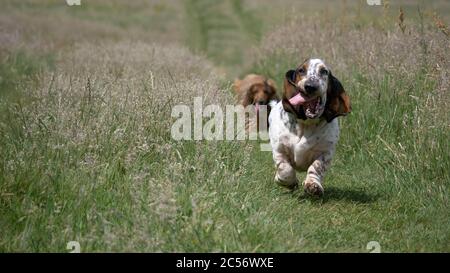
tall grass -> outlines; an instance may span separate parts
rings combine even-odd
[[[205,103],[223,104],[232,102],[227,93],[219,90],[218,83],[220,79],[214,76],[214,69],[207,61],[189,54],[186,50],[140,44],[119,43],[99,46],[81,45],[70,53],[64,55],[55,72],[44,73],[41,88],[27,90],[28,103],[3,101],[6,117],[1,124],[2,166],[1,170],[2,212],[1,224],[3,228],[2,249],[26,250],[30,249],[41,250],[64,249],[63,241],[78,237],[87,248],[95,249],[100,241],[103,249],[118,250],[133,249],[152,235],[154,230],[172,225],[185,203],[191,200],[175,199],[182,191],[184,176],[199,175],[192,170],[215,169],[210,183],[219,181],[222,175],[232,177],[233,173],[227,174],[229,169],[241,169],[240,157],[230,158],[232,149],[216,149],[213,144],[181,143],[171,140],[170,127],[173,121],[170,115],[172,106],[181,103],[190,104],[192,96],[202,96]],[[199,160],[207,152],[217,155],[217,161]],[[229,143],[223,147],[240,147],[239,143]],[[148,245],[147,250],[158,250],[157,245]],[[223,167],[221,156],[231,164]],[[133,234],[141,234],[131,240],[129,232],[134,230]],[[210,78],[206,82],[197,77]],[[22,235],[14,236],[17,231]]]
[[[29,1],[7,1],[0,20],[0,77],[0,251],[48,251],[65,252],[68,241],[80,241],[82,251],[297,251],[330,252],[366,251],[367,241],[380,241],[382,251],[405,252],[449,251],[449,227],[450,153],[449,140],[449,46],[444,19],[412,4],[404,5],[402,22],[398,22],[398,5],[376,9],[350,3],[343,6],[318,3],[309,5],[288,1],[278,4],[268,1],[223,1],[219,2],[189,1],[182,5],[173,1],[137,2],[100,1],[76,11],[50,2]],[[172,106],[179,104],[191,105],[195,96],[202,96],[204,105],[212,103],[222,106],[233,103],[230,87],[234,76],[245,72],[262,73],[276,80],[280,87],[284,73],[308,57],[321,57],[328,63],[351,97],[354,112],[341,120],[341,138],[333,165],[326,178],[324,199],[310,199],[301,192],[286,192],[273,183],[274,168],[270,152],[260,152],[258,143],[234,141],[174,141],[170,135]],[[18,95],[12,100],[4,96],[5,90]],[[128,21],[125,11],[137,11]],[[449,10],[443,1],[440,11]],[[148,14],[156,16],[146,20]]]
[[[262,33],[263,24],[257,16],[262,12],[254,8],[250,8],[241,1],[232,0],[218,1],[196,0],[190,0],[185,2],[185,9],[186,11],[185,22],[187,26],[186,37],[187,43],[195,52],[205,54],[218,65],[228,67],[238,68],[239,66],[248,65],[247,55],[254,48],[261,37]]]

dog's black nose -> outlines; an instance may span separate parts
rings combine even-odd
[[[315,92],[318,88],[318,86],[312,83],[305,83],[304,88],[306,92],[306,93],[310,94]]]
[[[266,101],[264,100],[259,100],[258,103],[260,105],[265,105],[266,103]]]

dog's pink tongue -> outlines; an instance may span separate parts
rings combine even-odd
[[[294,105],[295,106],[303,104],[308,101],[306,100],[308,99],[306,99],[299,93],[293,97],[289,99],[290,104]]]
[[[257,115],[259,111],[259,103],[255,103],[255,108]]]

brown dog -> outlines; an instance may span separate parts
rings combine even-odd
[[[267,106],[267,116],[270,111],[270,107],[268,103],[272,100],[280,101],[277,95],[277,90],[274,81],[265,77],[261,75],[253,74],[249,74],[242,79],[243,80],[236,79],[233,86],[237,96],[238,103],[246,107],[250,105],[254,105],[256,113],[258,116],[260,106],[263,105]],[[256,119],[256,123],[250,122],[256,125],[256,129],[259,125],[258,119]],[[249,124],[247,121],[246,125],[246,129],[249,130]]]
[[[234,82],[234,89],[236,93],[238,98],[238,102],[245,107],[252,104],[256,106],[259,105],[266,105],[271,99],[279,100],[277,93],[276,87],[274,81],[263,76],[254,74],[249,74],[241,80],[237,79]]]

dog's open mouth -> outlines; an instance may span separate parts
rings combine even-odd
[[[299,93],[290,99],[289,100],[290,103],[295,106],[302,105],[303,105],[305,113],[307,117],[312,119],[318,117],[322,112],[323,108],[322,99],[320,96],[312,97],[308,97],[300,92]]]
[[[303,104],[305,111],[305,115],[309,118],[316,118],[320,113],[322,109],[322,101],[321,97],[317,97],[309,101],[305,102],[304,106]]]

